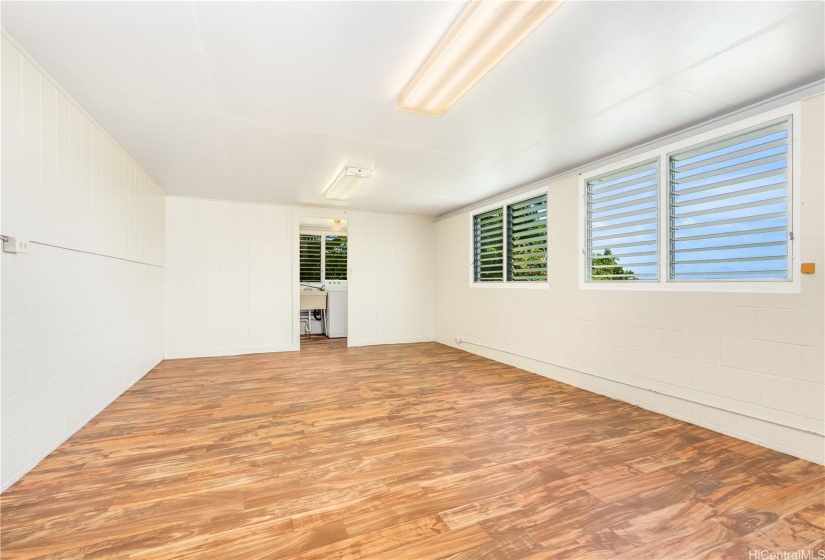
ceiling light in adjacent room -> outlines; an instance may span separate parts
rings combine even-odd
[[[472,0],[430,56],[397,99],[397,110],[435,117],[440,116],[553,12],[564,0],[503,1],[489,0]]]
[[[324,192],[325,198],[332,200],[349,200],[355,194],[356,190],[364,185],[364,180],[373,177],[375,170],[356,167],[345,167],[338,175],[332,183]]]

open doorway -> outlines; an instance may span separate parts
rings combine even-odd
[[[342,348],[347,347],[348,323],[348,223],[346,219],[302,216],[299,223],[299,317],[300,331],[299,342],[301,350],[309,349]]]

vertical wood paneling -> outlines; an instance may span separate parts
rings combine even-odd
[[[373,340],[378,336],[378,322],[379,300],[382,295],[376,291],[381,288],[373,281],[379,277],[383,277],[383,257],[381,253],[384,249],[380,229],[379,216],[371,214],[365,214],[362,218],[365,222],[365,235],[361,239],[365,249],[365,260],[354,264],[361,272],[354,282],[352,288],[358,290],[360,296],[355,299],[360,302],[360,307],[357,313],[362,316],[363,320],[359,321],[360,330],[353,333],[356,339]]]
[[[134,220],[134,210],[135,198],[134,194],[135,174],[135,167],[130,160],[126,159],[125,164],[126,177],[125,180],[125,192],[126,194],[124,208],[124,254],[129,260],[134,259],[134,241],[135,233],[129,226]]]
[[[70,103],[70,150],[71,154],[70,169],[70,206],[66,244],[68,248],[82,247],[81,224],[82,209],[81,204],[82,183],[81,178],[81,141],[82,137],[81,122],[81,114],[77,107]]]
[[[127,253],[126,232],[126,211],[128,202],[127,193],[126,156],[122,153],[117,154],[118,165],[116,182],[117,196],[117,205],[114,212],[116,217],[115,232],[115,236],[117,240],[117,245],[116,254],[121,255],[125,258]]]
[[[293,329],[297,321],[297,311],[293,310],[294,281],[293,264],[296,241],[293,236],[294,209],[279,206],[170,197],[166,199],[167,238],[165,354],[167,358],[235,354],[292,349]],[[434,334],[434,234],[432,220],[428,218],[371,213],[350,212],[348,216],[349,236],[349,288],[350,344],[361,345],[432,340]]]
[[[221,239],[220,246],[221,250],[220,255],[221,266],[220,271],[221,293],[221,327],[222,331],[218,348],[231,347],[235,331],[235,315],[233,311],[236,304],[236,294],[234,289],[235,281],[235,255],[234,251],[235,239],[235,214],[233,204],[222,204],[220,208],[221,219],[220,223]],[[174,204],[174,200],[168,199],[167,204],[170,205]],[[174,240],[169,240],[170,248]]]
[[[208,243],[197,241],[207,239],[208,231],[208,225],[205,220],[191,220],[191,241],[187,258],[191,264],[191,320],[192,338],[190,344],[194,347],[201,347],[207,343],[208,289],[209,278],[207,274],[208,268]],[[207,212],[213,208],[215,204],[206,204]],[[191,204],[188,211],[192,212]]]
[[[22,181],[22,88],[21,84],[22,70],[22,58],[20,54],[3,36],[0,46],[0,65],[2,89],[0,100],[2,142],[0,146],[2,150],[2,166],[0,166],[0,180],[2,180],[2,221],[5,231],[22,230],[23,217],[21,211],[24,206],[22,199],[23,191],[21,187]]]
[[[40,206],[41,191],[40,142],[40,75],[29,60],[22,58],[21,77],[21,107],[22,129],[21,147],[22,153],[21,172],[20,195],[17,199],[20,219],[19,227],[21,236],[34,239],[40,236],[40,216],[37,210]],[[14,161],[9,163],[14,166]],[[9,186],[14,189],[14,184]]]
[[[163,265],[164,194],[105,133],[75,104],[13,43],[2,36],[2,171],[3,233],[65,248],[157,265]]]
[[[399,293],[410,294],[414,284],[410,277],[414,270],[407,266],[410,261],[410,253],[413,244],[411,236],[415,233],[412,229],[413,219],[402,215],[397,221],[396,235],[397,257],[395,266],[396,284],[395,288]],[[416,323],[410,319],[416,314],[416,309],[404,309],[404,302],[396,299],[395,312],[392,318],[392,330],[396,333],[396,337],[404,339],[414,335]],[[421,281],[417,277],[415,281]]]
[[[55,220],[59,201],[56,186],[56,135],[55,88],[46,80],[41,80],[41,104],[40,108],[41,146],[41,230],[40,234],[43,240],[54,245],[58,240],[55,235]]]
[[[351,280],[349,284],[350,299],[357,307],[350,307],[350,323],[349,344],[362,345],[430,340],[434,333],[434,301],[433,278],[434,241],[432,219],[422,217],[363,213],[349,213]]]
[[[375,324],[376,328],[376,339],[383,335],[391,339],[396,339],[398,334],[393,327],[397,308],[398,294],[391,290],[389,286],[395,286],[397,279],[396,263],[398,258],[398,250],[396,234],[397,222],[402,217],[379,215],[377,221],[379,233],[376,237],[381,240],[380,247],[378,252],[380,256],[377,261],[379,268],[376,272],[375,278],[382,277],[396,281],[376,283],[376,290],[379,304],[377,308],[377,312]]]
[[[242,347],[249,338],[249,237],[250,205],[244,204],[234,204],[236,217],[235,222],[235,288],[237,305],[234,310],[235,320],[235,331],[233,335],[233,346]]]
[[[71,212],[71,125],[70,102],[59,90],[55,96],[56,159],[56,191],[57,203],[55,207],[56,219],[55,237],[62,242],[68,243]]]
[[[101,210],[99,218],[100,238],[100,251],[104,254],[112,254],[111,216],[112,212],[112,185],[111,162],[112,143],[107,137],[103,136],[101,140],[101,167],[100,171],[102,179],[101,182]]]
[[[261,241],[262,241],[260,259],[261,281],[261,330],[262,344],[271,346],[277,343],[276,325],[278,314],[278,310],[276,306],[276,249],[275,206],[261,206],[266,211],[262,222]]]
[[[93,149],[94,145],[93,136],[93,126],[91,122],[85,115],[81,115],[81,174],[81,246],[91,251],[92,242],[93,190]]]
[[[262,224],[264,212],[266,207],[262,205],[249,205],[249,209],[247,248],[248,252],[247,284],[248,288],[248,312],[247,316],[248,332],[247,336],[250,347],[263,347],[262,326],[262,278]]]
[[[222,329],[222,273],[221,269],[222,249],[222,225],[224,204],[220,202],[214,202],[207,205],[205,209],[206,217],[203,221],[205,225],[206,265],[204,271],[204,275],[207,281],[206,286],[206,312],[205,316],[206,334],[205,347],[210,348],[219,347],[221,343]]]
[[[270,261],[272,284],[274,289],[272,302],[273,308],[272,322],[274,326],[274,339],[278,345],[283,341],[291,342],[293,325],[295,320],[293,313],[293,297],[292,254],[294,241],[292,237],[292,217],[290,209],[276,206],[273,209],[274,231]]]
[[[91,171],[92,177],[92,181],[90,221],[90,236],[89,249],[91,252],[100,253],[102,243],[100,225],[102,214],[102,207],[101,203],[102,197],[102,135],[99,129],[93,127],[92,141],[93,143],[93,168]]]
[[[291,349],[291,331],[292,301],[291,266],[283,266],[282,258],[291,255],[289,228],[289,209],[266,205],[179,198],[167,198],[167,241],[165,345],[167,357],[233,354]]]

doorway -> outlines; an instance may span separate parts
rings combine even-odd
[[[341,218],[300,216],[298,231],[298,302],[299,346],[301,350],[321,350],[335,348],[343,348],[347,346],[349,308],[349,280],[348,275],[349,247],[348,220]]]

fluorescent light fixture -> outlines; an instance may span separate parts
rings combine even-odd
[[[375,170],[349,166],[342,169],[330,186],[324,192],[325,198],[332,200],[349,200],[355,193],[357,189],[363,185],[364,179],[368,179],[372,177]]]
[[[396,106],[398,110],[429,116],[440,116],[552,13],[564,0],[507,1],[483,0],[472,0],[430,56],[398,98]]]

